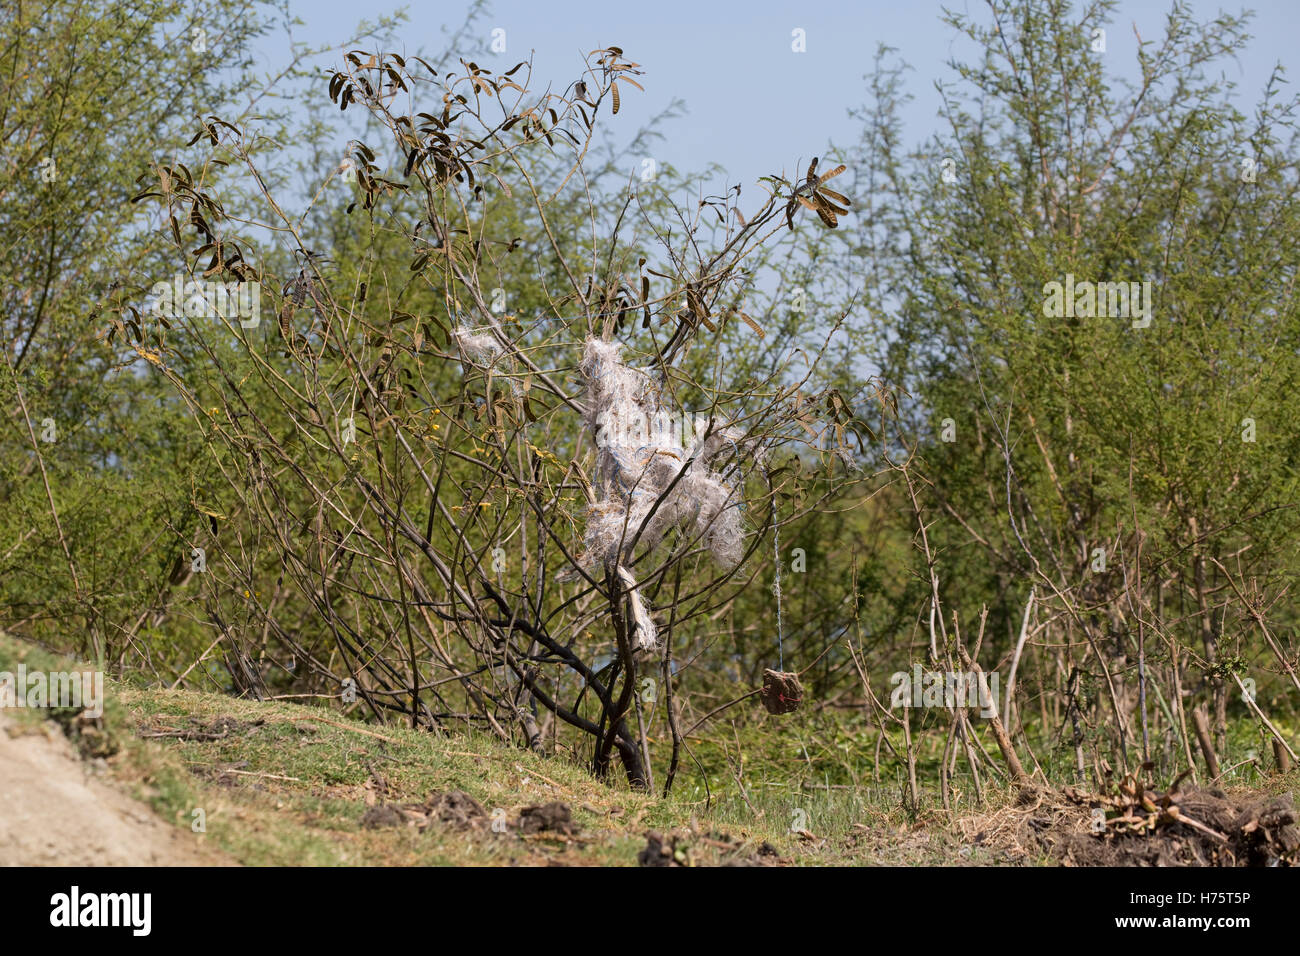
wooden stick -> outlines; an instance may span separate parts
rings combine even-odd
[[[1204,758],[1206,762],[1211,781],[1217,779],[1220,775],[1219,764],[1212,745],[1205,708],[1203,704],[1193,708],[1192,715],[1194,730]]]
[[[1254,694],[1247,691],[1239,675],[1234,672],[1233,677],[1243,694],[1243,699],[1270,732],[1274,739],[1274,749],[1279,744],[1283,747],[1291,759],[1296,759],[1296,754],[1291,749],[1282,735],[1263,713],[1254,699]]]
[[[331,725],[343,729],[358,733],[390,743],[398,743],[393,739],[357,726],[353,726],[326,718],[312,715],[314,716],[292,717],[288,718],[291,722],[295,722],[311,720]]]
[[[1279,740],[1275,739],[1272,741],[1275,760],[1278,772],[1282,774],[1288,773],[1291,768],[1291,761],[1284,743]]]
[[[527,770],[517,762],[514,766],[515,771],[527,777],[535,777],[556,788],[567,792],[571,792],[571,788],[554,780],[535,770],[531,771]]]
[[[1019,787],[1029,786],[1031,782],[1019,760],[1018,755],[994,706],[988,719],[995,739],[1015,783]],[[991,700],[990,691],[983,672],[978,663],[972,660],[962,646],[958,645],[958,650],[964,666],[975,674],[980,686],[982,700]]]
[[[1017,644],[1014,653],[1006,689],[1006,697],[1002,722],[1008,729],[1011,725],[1011,709],[1014,692],[1016,675],[1021,656],[1028,634],[1028,627],[1035,598],[1036,588],[1032,585],[1025,608]]]
[[[226,769],[214,768],[214,772],[253,776],[287,781],[302,782],[300,778],[269,773],[246,771],[231,769]]]
[[[1221,842],[1228,843],[1227,837],[1217,831],[1182,813],[1177,806],[1170,807],[1170,814],[1174,820],[1187,825]],[[1205,719],[1203,713],[1201,719]]]

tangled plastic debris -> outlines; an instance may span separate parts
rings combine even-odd
[[[479,364],[489,362],[503,350],[501,345],[490,331],[476,334],[464,326],[459,326],[454,330],[453,334],[458,346],[463,354],[472,362]]]
[[[653,621],[636,588],[636,583],[624,565],[638,544],[654,548],[672,528],[693,528],[718,564],[729,569],[742,557],[744,534],[737,491],[710,469],[710,461],[725,447],[735,445],[736,435],[728,429],[707,434],[707,427],[693,426],[689,441],[683,441],[683,428],[673,427],[674,418],[661,404],[658,390],[647,373],[621,363],[621,345],[588,338],[580,368],[588,389],[585,423],[597,440],[598,499],[588,509],[582,564],[589,567],[601,564],[614,568],[629,592],[640,647],[653,649],[656,639]]]

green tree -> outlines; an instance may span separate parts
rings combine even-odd
[[[883,50],[871,79],[873,103],[864,113],[858,194],[874,198],[844,248],[844,261],[865,259],[873,279],[867,308],[890,319],[874,355],[885,378],[906,388],[905,410],[921,448],[926,489],[916,519],[928,524],[942,591],[940,620],[992,605],[986,654],[1001,668],[1010,666],[1031,588],[1038,594],[1015,702],[1026,720],[1046,718],[1043,739],[1066,727],[1064,751],[1080,775],[1086,767],[1080,717],[1106,730],[1093,755],[1129,769],[1151,758],[1167,768],[1194,763],[1185,696],[1213,707],[1222,747],[1229,701],[1248,713],[1232,673],[1254,679],[1261,703],[1295,683],[1294,646],[1279,643],[1295,616],[1273,602],[1296,582],[1300,441],[1289,406],[1300,368],[1300,322],[1294,290],[1297,262],[1296,99],[1284,96],[1276,73],[1251,117],[1240,113],[1215,64],[1245,49],[1245,19],[1224,15],[1200,24],[1181,6],[1172,7],[1163,38],[1141,42],[1131,84],[1118,77],[1095,41],[1111,25],[1114,3],[990,0],[985,16],[948,14],[945,21],[984,53],[976,62],[952,64],[958,83],[942,87],[947,130],[913,151],[901,143],[902,72]],[[1069,302],[1060,284],[1092,283]],[[928,615],[929,596],[913,613]]]

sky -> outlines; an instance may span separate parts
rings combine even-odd
[[[906,88],[916,98],[903,114],[910,143],[941,127],[935,81],[953,77],[945,62],[956,55],[968,59],[973,51],[939,19],[943,5],[929,0],[808,0],[804,2],[684,0],[608,0],[598,3],[497,0],[489,6],[462,55],[492,70],[504,69],[532,55],[537,79],[561,89],[581,73],[583,53],[615,44],[644,69],[645,94],[628,89],[619,116],[606,118],[631,132],[678,97],[689,112],[670,124],[652,159],[693,172],[715,162],[724,168],[729,182],[749,185],[773,171],[792,175],[814,155],[824,155],[829,140],[848,146],[857,136],[847,111],[866,102],[864,77],[881,42],[898,49],[897,55],[911,66]],[[456,0],[406,3],[372,0],[363,5],[341,0],[291,0],[291,9],[302,21],[294,36],[315,45],[341,45],[360,19],[405,9],[410,19],[400,32],[407,53],[442,49],[442,26],[459,26],[469,5]],[[1270,0],[1252,5],[1250,55],[1225,64],[1226,78],[1240,84],[1243,110],[1258,94],[1275,62],[1296,76],[1299,57],[1294,42],[1300,22],[1300,2]],[[1130,74],[1137,44],[1133,27],[1147,40],[1160,38],[1170,0],[1120,3],[1106,37],[1106,57],[1118,72]],[[259,52],[267,68],[283,62],[283,36],[266,38]],[[1188,5],[1199,20],[1243,7],[1193,0]],[[947,7],[980,16],[985,9],[982,0],[949,0]],[[505,53],[492,53],[493,30],[504,30]],[[794,52],[795,30],[802,30],[806,52]]]

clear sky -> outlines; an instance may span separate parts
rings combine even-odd
[[[760,175],[776,171],[794,172],[796,163],[822,151],[830,139],[848,145],[857,133],[846,112],[866,101],[864,81],[878,44],[887,43],[914,68],[906,84],[916,99],[905,115],[909,140],[919,139],[937,126],[935,80],[952,78],[946,60],[971,53],[939,19],[942,4],[927,0],[807,0],[798,3],[775,0],[610,0],[594,3],[494,0],[462,55],[494,70],[534,55],[535,79],[562,87],[580,75],[582,53],[614,44],[645,69],[644,94],[629,90],[618,118],[629,131],[679,97],[690,112],[671,125],[654,158],[690,172],[714,161],[726,169],[729,181],[749,185]],[[404,3],[387,0],[291,0],[291,9],[306,25],[295,29],[296,37],[314,44],[341,44],[359,20],[405,9],[410,19],[402,31],[407,53],[441,49],[443,26],[459,26],[468,6],[458,0]],[[1275,62],[1283,63],[1291,77],[1297,75],[1300,1],[1268,0],[1254,5],[1250,54],[1225,66],[1228,79],[1238,82],[1245,102],[1253,101]],[[1106,56],[1118,71],[1129,74],[1136,47],[1133,24],[1147,41],[1160,37],[1170,0],[1136,0],[1119,5],[1108,35]],[[1194,0],[1188,4],[1199,19],[1208,19],[1222,9],[1237,12],[1242,7]],[[283,44],[267,39],[261,52],[268,66],[283,61]],[[986,9],[982,0],[949,0],[948,7],[979,15]],[[505,30],[506,53],[491,53],[493,29]],[[806,53],[792,51],[794,30],[805,30]]]

